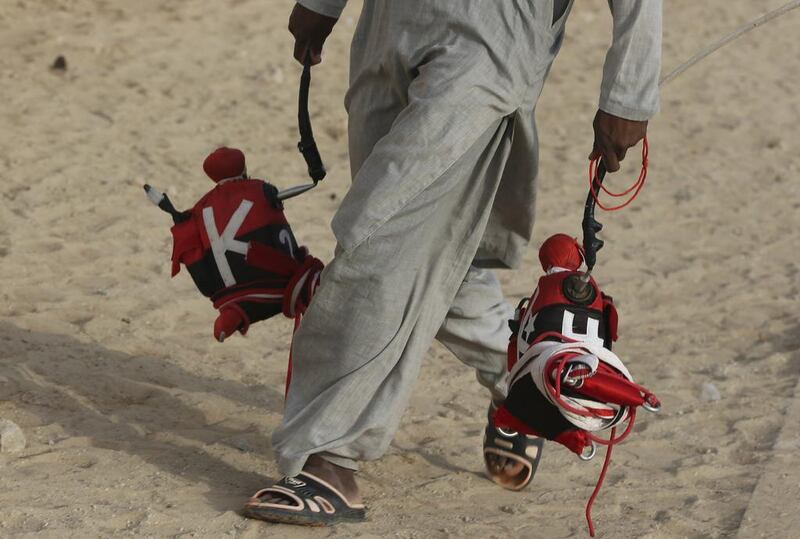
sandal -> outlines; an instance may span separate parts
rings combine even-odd
[[[325,481],[307,472],[300,472],[297,476],[284,478],[272,486],[261,490],[248,500],[244,508],[244,515],[248,517],[278,523],[312,526],[324,526],[341,522],[358,522],[366,520],[366,510],[364,504],[350,504],[340,491]],[[288,505],[271,502],[264,502],[260,499],[267,494],[282,498],[292,503]]]
[[[496,408],[493,403],[489,408],[488,420],[483,443],[484,462],[487,474],[491,480],[506,489],[517,491],[524,489],[532,480],[541,459],[545,438],[519,433],[515,431],[496,427],[493,419]],[[523,465],[522,472],[510,478],[505,478],[493,472],[489,460],[490,455],[507,458]]]

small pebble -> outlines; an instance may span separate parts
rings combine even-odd
[[[240,451],[245,452],[254,452],[255,450],[252,445],[245,440],[241,439],[232,440],[232,445]]]
[[[63,55],[58,55],[54,61],[51,66],[51,69],[55,71],[62,71],[62,72],[67,70],[67,61]]]
[[[701,388],[700,396],[700,400],[704,402],[709,402],[718,401],[722,398],[720,392],[714,384],[710,382],[704,382]]]
[[[24,451],[27,441],[22,429],[16,424],[10,420],[0,419],[0,452],[5,453],[14,453]]]

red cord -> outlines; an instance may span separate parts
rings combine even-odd
[[[614,444],[610,443],[606,452],[605,458],[602,469],[594,490],[587,504],[585,513],[589,529],[590,536],[595,538],[595,530],[591,514],[592,508],[601,488],[607,473],[611,460],[612,449]],[[611,428],[611,439],[614,439],[616,432],[616,427]]]
[[[294,340],[294,336],[299,326],[302,319],[302,313],[298,313],[294,319],[294,327],[292,335],[292,339],[290,343],[290,348],[285,385],[285,391],[284,400],[288,395],[288,393],[291,381],[293,364],[292,357],[292,349]]]
[[[283,307],[283,315],[294,319],[294,324],[287,368],[284,400],[286,400],[291,382],[293,364],[292,351],[295,335],[300,325],[303,316],[309,304],[319,285],[319,276],[324,266],[321,261],[311,256],[306,253],[306,260],[296,270],[284,292]],[[297,296],[292,292],[304,274],[307,278],[303,285],[305,291]],[[294,304],[290,303],[293,296],[296,300]]]
[[[588,438],[598,444],[608,446],[602,469],[592,494],[587,503],[585,513],[591,537],[595,537],[595,530],[591,515],[593,505],[598,496],[610,465],[613,446],[625,440],[632,431],[636,418],[636,407],[631,407],[628,413],[627,424],[626,428],[620,436],[616,437],[617,427],[612,427],[609,439],[603,439],[587,431]],[[555,378],[554,383],[545,377],[545,387],[556,400],[560,406],[578,415],[585,417],[597,417],[596,413],[574,407],[564,400],[561,394],[561,378],[566,360],[577,355],[572,353],[557,354],[550,358],[546,364],[545,371],[551,373],[555,367]],[[650,402],[658,402],[654,395],[641,386],[631,382],[644,396],[644,400]]]
[[[597,176],[600,156],[590,160],[589,169],[589,179],[590,189],[592,196],[596,202],[597,206],[606,211],[616,211],[626,207],[636,198],[643,187],[647,176],[649,161],[648,163],[649,147],[647,137],[644,137],[642,148],[642,165],[638,179],[626,190],[618,193],[612,192],[600,183],[600,190],[606,193],[612,197],[619,198],[634,192],[626,201],[616,206],[605,206],[599,199],[599,192],[596,188],[596,183],[599,183]]]

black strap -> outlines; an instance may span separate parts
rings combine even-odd
[[[309,53],[305,58],[303,71],[301,77],[299,92],[298,115],[298,123],[300,135],[300,140],[298,143],[298,148],[307,164],[309,175],[315,184],[325,178],[326,174],[326,170],[314,139],[308,107],[309,90],[311,79],[311,57]]]

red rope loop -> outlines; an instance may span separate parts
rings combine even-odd
[[[600,183],[598,177],[598,168],[600,156],[590,160],[589,169],[589,183],[590,191],[598,207],[606,211],[615,211],[623,209],[635,200],[645,183],[647,175],[649,162],[648,160],[649,146],[646,135],[643,140],[642,149],[642,165],[638,179],[628,188],[621,192],[613,192]],[[615,206],[605,206],[599,199],[600,191],[604,192],[610,196],[615,198],[619,198],[630,195],[630,197],[624,202]],[[596,186],[598,183],[600,187],[599,191]]]

